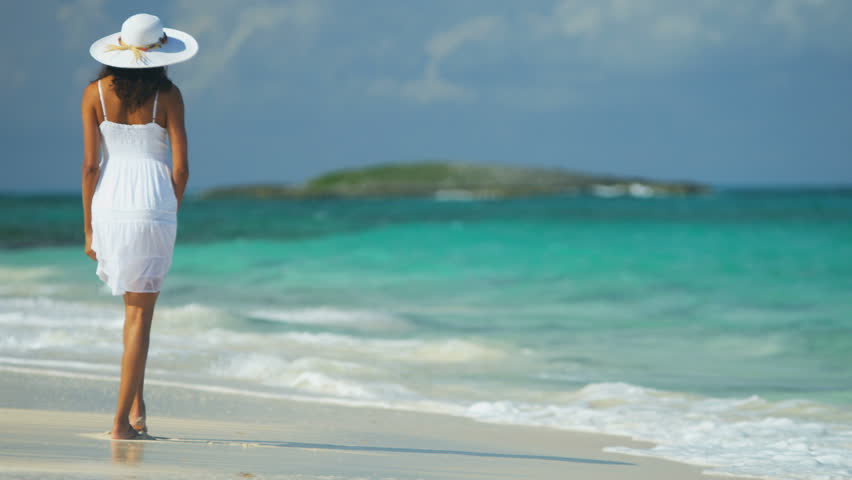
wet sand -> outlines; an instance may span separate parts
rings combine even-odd
[[[607,446],[643,446],[627,438],[552,429],[488,424],[458,417],[362,407],[353,407],[210,393],[155,386],[146,387],[151,441],[110,441],[106,432],[110,427],[114,385],[104,381],[44,376],[5,371],[0,373],[0,384],[4,385],[0,403],[0,476],[19,478],[181,478],[234,478],[354,480],[361,479],[510,479],[695,480],[712,478],[702,473],[703,467],[602,451]]]

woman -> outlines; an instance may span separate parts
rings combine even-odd
[[[188,34],[164,27],[156,16],[139,14],[126,19],[120,32],[98,40],[90,48],[91,55],[104,65],[97,79],[85,88],[81,106],[84,146],[82,181],[86,255],[98,262],[97,273],[114,295],[123,295],[125,305],[124,348],[116,413],[111,434],[112,439],[138,439],[147,433],[143,385],[153,311],[163,281],[171,264],[177,224],[176,218],[188,178],[187,140],[184,125],[184,108],[180,91],[166,76],[165,66],[187,60],[197,52],[197,42]]]

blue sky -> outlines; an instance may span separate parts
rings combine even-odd
[[[852,2],[845,0],[427,0],[324,0],[260,1],[148,0],[143,11],[160,16],[166,25],[194,34],[202,47],[196,58],[169,71],[185,95],[190,143],[191,189],[225,184],[297,182],[331,169],[428,158],[560,167],[583,171],[702,181],[717,184],[852,184]],[[13,2],[6,6],[0,31],[0,51],[6,63],[0,74],[0,140],[4,148],[0,191],[77,191],[82,151],[79,109],[80,92],[99,67],[87,54],[91,41],[119,30],[123,19],[139,11],[139,2],[73,1]]]

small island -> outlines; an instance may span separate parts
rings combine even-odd
[[[242,197],[267,198],[373,197],[431,197],[448,200],[485,199],[566,194],[588,194],[607,197],[625,195],[643,197],[698,194],[708,192],[710,187],[692,182],[665,182],[648,180],[643,178],[585,174],[558,168],[527,167],[436,161],[424,161],[412,163],[396,163],[333,171],[314,178],[301,185],[246,185],[215,188],[202,193],[202,198],[219,198]]]

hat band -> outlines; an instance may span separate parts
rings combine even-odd
[[[142,46],[127,45],[120,37],[118,39],[119,45],[107,45],[106,51],[117,51],[128,50],[132,51],[134,57],[137,62],[142,61],[145,57],[144,52],[154,49],[158,49],[168,42],[168,38],[165,32],[162,37],[157,42]]]

